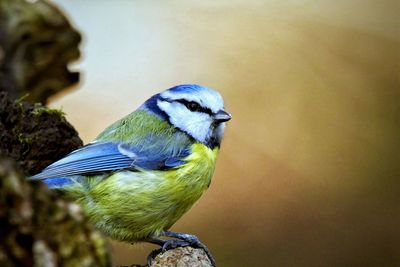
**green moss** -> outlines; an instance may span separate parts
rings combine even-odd
[[[56,115],[57,115],[64,120],[65,120],[65,112],[60,109],[54,109],[43,106],[39,103],[38,102],[35,106],[34,110],[30,113],[35,116],[39,116],[43,114]]]
[[[16,103],[20,105],[22,105],[23,102],[27,100],[26,99],[29,97],[29,93],[26,94],[15,100],[15,104]]]
[[[18,141],[22,144],[26,144],[28,145],[32,144],[32,139],[28,137],[23,133],[18,133],[17,137]]]

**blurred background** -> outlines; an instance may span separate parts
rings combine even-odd
[[[174,226],[172,230],[196,234],[212,250],[220,266],[400,266],[400,2],[396,0],[280,1],[268,0],[178,1],[98,1],[55,0],[84,35],[83,58],[75,67],[84,74],[78,89],[52,99],[51,106],[63,109],[84,140],[88,142],[112,122],[132,111],[151,95],[180,83],[197,83],[219,90],[225,99],[226,108],[234,117],[229,123],[211,187],[194,207]],[[114,264],[144,263],[147,253],[156,247],[149,245],[133,245],[113,242]]]

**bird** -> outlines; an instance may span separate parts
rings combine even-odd
[[[205,245],[194,235],[169,231],[170,227],[184,214],[188,211],[210,185],[224,132],[225,123],[231,119],[231,115],[225,111],[223,98],[217,91],[197,84],[181,84],[173,87],[152,96],[133,112],[110,125],[91,142],[50,165],[34,176],[30,180],[42,180],[47,186],[60,192],[80,205],[91,223],[104,234],[116,240],[134,243],[141,242],[148,242],[159,245],[160,249],[152,252],[147,260],[151,262],[154,255],[172,248],[183,246],[194,246],[204,249],[214,266],[215,260]],[[161,237],[170,237],[175,238],[165,240]]]

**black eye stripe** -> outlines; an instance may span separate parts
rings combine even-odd
[[[199,104],[196,102],[192,101],[188,101],[184,99],[177,99],[179,100],[175,100],[175,101],[180,103],[184,105],[190,110],[194,112],[202,112],[211,115],[213,114],[211,110],[208,108],[203,107]]]

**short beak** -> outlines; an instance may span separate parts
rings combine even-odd
[[[230,120],[231,119],[231,115],[225,111],[223,110],[219,110],[214,116],[214,120],[219,123],[225,122]]]

